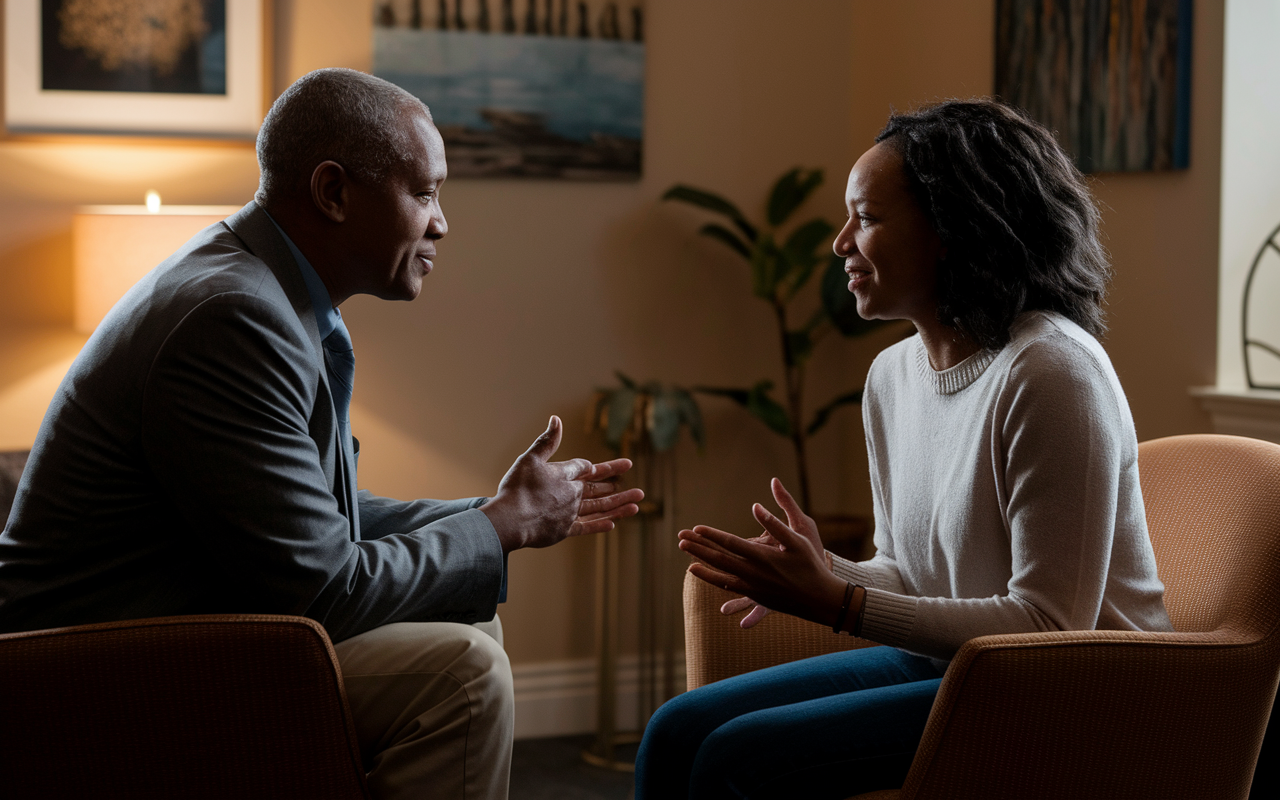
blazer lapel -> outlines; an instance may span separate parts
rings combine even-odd
[[[338,423],[314,310],[300,269],[275,224],[263,210],[253,201],[225,220],[223,224],[245,243],[247,250],[265,263],[280,284],[311,341],[314,360],[322,389],[329,402],[325,404],[331,418],[332,451],[336,454],[335,465],[322,464],[327,477],[331,477],[340,511],[349,519],[351,540],[360,541],[360,532],[354,447],[351,441],[341,441],[341,427]]]

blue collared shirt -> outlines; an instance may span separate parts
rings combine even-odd
[[[328,291],[321,278],[293,241],[267,212],[263,209],[281,235],[298,265],[311,300],[321,341],[327,338],[341,321],[340,311],[334,306]]]

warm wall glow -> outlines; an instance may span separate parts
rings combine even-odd
[[[146,206],[89,206],[81,209],[73,218],[74,300],[74,327],[78,332],[91,333],[109,310],[135,283],[202,229],[223,219],[239,209],[234,206],[164,206],[156,213],[149,213]]]
[[[33,443],[47,407],[65,373],[85,342],[85,337],[74,333],[62,326],[35,327],[19,326],[0,327],[0,451],[29,449]]]

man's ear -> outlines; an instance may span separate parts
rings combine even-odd
[[[330,159],[321,163],[313,170],[310,187],[312,201],[320,212],[332,221],[340,223],[344,221],[347,215],[350,196],[348,188],[349,179],[343,167]]]

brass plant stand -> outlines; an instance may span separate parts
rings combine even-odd
[[[677,566],[674,456],[648,451],[632,453],[639,484],[647,491],[638,515],[597,538],[596,565],[597,732],[593,744],[581,752],[584,761],[595,766],[623,772],[633,772],[635,763],[617,758],[617,746],[639,742],[648,719],[660,704],[676,694],[675,682],[677,643],[681,622],[678,615],[680,583],[674,572]],[[636,717],[639,729],[618,731],[620,600],[622,538],[633,533],[638,536],[638,601],[636,611],[639,635],[636,692]]]

